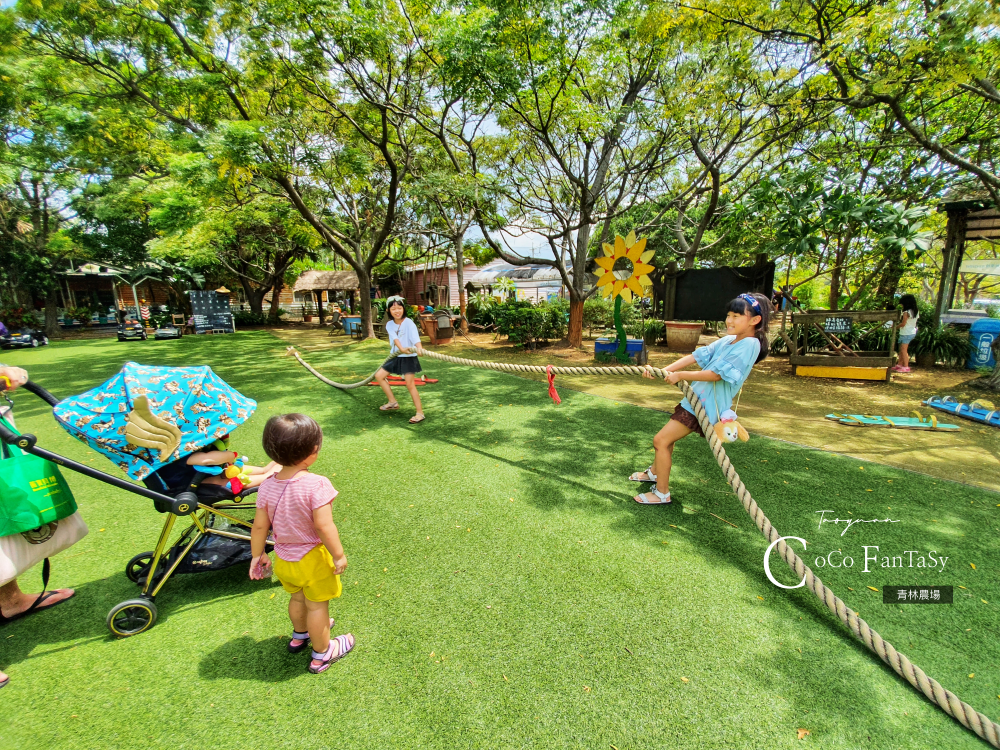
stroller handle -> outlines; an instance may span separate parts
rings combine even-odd
[[[51,406],[56,406],[60,401],[43,387],[29,380],[23,385],[24,389],[34,394]],[[10,390],[9,383],[6,378],[0,378],[0,392],[4,392]]]

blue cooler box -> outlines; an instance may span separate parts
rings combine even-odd
[[[970,331],[970,352],[967,364],[968,369],[975,369],[981,367],[995,367],[995,360],[991,348],[993,341],[1000,336],[1000,319],[984,318],[973,322]]]

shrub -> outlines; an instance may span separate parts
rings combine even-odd
[[[233,312],[234,323],[238,326],[244,327],[249,326],[261,326],[267,324],[267,315],[264,313],[258,313],[250,311],[241,311]]]
[[[488,326],[496,324],[495,314],[499,304],[494,297],[481,293],[477,293],[468,299],[466,317],[472,323],[482,326]]]
[[[654,344],[665,336],[665,322],[657,320],[647,320],[645,324],[644,339],[647,344]]]
[[[591,297],[584,302],[583,319],[583,327],[588,329],[609,327],[612,323],[613,308],[606,300],[600,297]]]
[[[535,307],[530,302],[512,300],[497,306],[495,317],[498,331],[516,345],[532,349],[536,348],[538,342],[553,338],[561,338],[565,333],[566,325],[561,308],[545,304]]]
[[[25,327],[31,328],[35,328],[39,326],[39,321],[33,310],[31,310],[21,307],[9,307],[0,309],[0,319],[7,327],[11,331],[18,330]]]

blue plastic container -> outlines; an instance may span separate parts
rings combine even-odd
[[[995,360],[991,348],[993,341],[1000,336],[1000,319],[984,318],[973,323],[970,330],[970,352],[967,364],[968,369],[975,369],[981,367],[995,367]]]
[[[628,357],[638,364],[646,364],[645,347],[643,339],[628,338],[626,341],[626,353]],[[617,339],[600,338],[595,341],[595,354],[599,353],[616,354],[618,343]]]

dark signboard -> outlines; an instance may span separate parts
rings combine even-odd
[[[847,317],[826,317],[823,326],[824,332],[835,334],[851,332],[851,319]]]
[[[207,291],[193,290],[188,292],[191,299],[193,323],[196,334],[219,332],[231,333],[235,331],[228,295],[218,293],[214,291]]]

